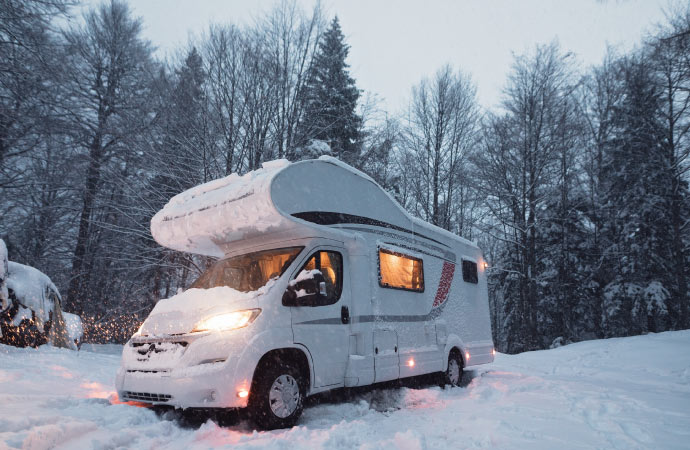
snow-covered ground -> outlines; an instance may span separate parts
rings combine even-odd
[[[404,448],[541,448],[548,449],[619,448],[690,449],[690,330],[627,338],[585,342],[550,350],[512,356],[498,355],[495,363],[469,373],[465,387],[442,390],[432,385],[421,388],[376,388],[325,397],[307,407],[297,427],[287,430],[255,433],[241,417],[224,428],[209,420],[195,424],[177,413],[156,414],[152,409],[117,403],[113,386],[115,372],[119,364],[121,346],[84,346],[80,352],[47,347],[36,350],[0,346],[0,447],[32,449],[55,448],[206,448],[226,446],[260,448]]]

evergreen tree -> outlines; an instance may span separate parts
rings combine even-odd
[[[605,272],[603,278],[611,281],[604,289],[603,308],[604,333],[609,336],[637,334],[649,331],[662,331],[667,328],[667,303],[671,294],[673,250],[670,215],[672,194],[672,172],[663,151],[663,129],[659,119],[659,92],[647,62],[641,58],[632,58],[623,62],[621,72],[624,82],[624,96],[616,112],[617,136],[604,151],[604,184],[603,207],[604,213],[602,270]]]
[[[359,136],[362,120],[356,111],[360,91],[356,88],[354,79],[350,77],[346,61],[349,51],[337,17],[336,16],[323,36],[317,54],[315,55],[308,82],[304,93],[307,105],[305,117],[302,123],[302,140],[306,144],[311,140],[319,140],[327,142],[334,154],[342,160],[357,165],[357,160],[359,145]]]

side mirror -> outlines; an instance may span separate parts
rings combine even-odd
[[[303,271],[298,275],[297,279],[290,282],[282,298],[282,304],[285,306],[318,306],[327,294],[326,284],[325,279],[319,271],[314,270],[312,271]]]

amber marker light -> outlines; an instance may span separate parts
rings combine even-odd
[[[414,359],[412,358],[411,357],[408,361],[408,366],[410,367],[414,367],[415,363]]]
[[[492,356],[494,356],[494,358],[496,354],[496,350],[494,347],[492,350]]]
[[[248,397],[249,393],[246,389],[240,389],[239,391],[238,389],[237,396],[240,398],[244,398]]]
[[[467,352],[465,354],[465,359],[468,360],[470,359],[470,354],[471,353]]]

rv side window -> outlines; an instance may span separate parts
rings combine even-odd
[[[477,265],[474,261],[462,260],[462,266],[463,280],[466,282],[476,284],[478,283],[478,278]]]
[[[379,251],[379,280],[380,286],[387,288],[410,290],[417,292],[424,292],[424,286],[423,262],[421,259],[381,248]]]
[[[319,270],[325,279],[327,293],[320,304],[314,306],[323,306],[333,304],[337,302],[341,296],[343,285],[343,269],[342,256],[340,253],[331,251],[318,251],[312,255],[299,272],[297,276],[304,271]]]

